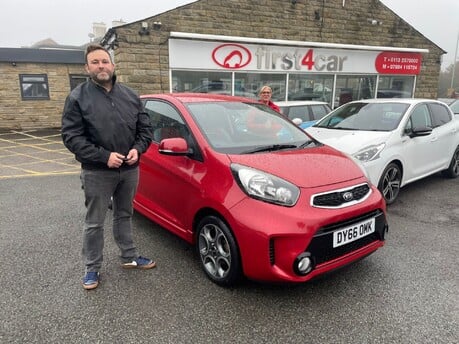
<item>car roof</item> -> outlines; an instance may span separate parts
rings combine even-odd
[[[319,101],[278,101],[280,102],[275,102],[276,105],[281,106],[293,106],[312,105],[328,105],[328,103],[327,102]]]
[[[402,103],[412,105],[412,104],[416,104],[424,102],[431,102],[440,103],[444,105],[446,105],[444,103],[439,101],[435,99],[419,98],[379,98],[375,99],[371,98],[373,99],[368,99],[356,100],[345,104],[360,103],[371,103],[375,104],[394,103]]]
[[[245,102],[258,103],[258,101],[253,99],[237,96],[224,95],[213,93],[205,93],[180,92],[176,93],[150,94],[141,95],[140,99],[159,98],[169,100],[175,99],[181,102],[187,103],[196,102],[209,102],[222,101],[241,102]]]

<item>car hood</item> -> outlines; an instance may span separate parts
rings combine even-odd
[[[348,181],[363,177],[364,175],[360,167],[351,159],[344,154],[330,147],[324,146],[302,149],[297,150],[281,151],[241,155],[229,155],[230,160],[234,163],[237,163],[263,171],[287,180],[300,187],[308,188],[324,186]]]
[[[388,140],[392,133],[392,132],[369,131],[347,130],[330,129],[324,128],[310,127],[304,130],[318,141],[352,155],[362,149],[371,145],[379,144]]]

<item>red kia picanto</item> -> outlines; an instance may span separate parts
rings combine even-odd
[[[203,270],[212,281],[223,286],[233,285],[243,276],[255,280],[271,282],[302,282],[365,257],[384,245],[385,236],[388,229],[385,204],[378,190],[370,184],[362,168],[348,156],[316,141],[289,120],[254,100],[221,95],[192,93],[175,93],[142,96],[145,108],[150,117],[154,132],[153,143],[140,160],[140,180],[134,203],[135,210],[197,247]]]

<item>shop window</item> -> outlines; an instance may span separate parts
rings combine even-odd
[[[286,74],[255,73],[242,73],[237,72],[239,73],[235,73],[235,83],[241,85],[241,86],[246,94],[243,96],[258,98],[259,91],[263,85],[267,85],[271,87],[273,92],[272,95],[272,101],[282,101],[286,100]]]
[[[212,72],[190,71],[173,71],[172,73],[173,87],[172,92],[195,92],[204,93],[231,94],[231,73],[227,72]]]
[[[88,80],[89,80],[89,76],[85,75],[70,74],[69,76],[70,88],[72,90],[77,86],[82,83]]]
[[[20,74],[19,76],[22,100],[49,100],[49,91],[47,75],[45,74]]]
[[[378,86],[377,98],[411,98],[413,90],[414,82],[414,76],[380,76]]]
[[[339,106],[351,101],[356,100],[375,98],[376,76],[370,75],[362,75],[358,76],[354,75],[338,75],[336,83],[336,90],[334,103],[334,107]]]
[[[333,75],[331,75],[289,74],[288,93],[288,100],[314,100],[327,102],[331,105],[333,86]]]

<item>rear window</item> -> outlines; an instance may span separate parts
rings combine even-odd
[[[325,105],[312,105],[311,108],[314,121],[320,119],[330,112],[330,109]]]
[[[451,115],[446,106],[445,106],[441,104],[433,103],[429,105],[432,113],[433,121],[433,127],[438,127],[447,123],[451,121]]]
[[[291,107],[290,107],[288,112],[288,116],[290,119],[299,118],[304,122],[304,121],[308,121],[310,120],[309,115],[309,111],[307,106],[293,106]]]

